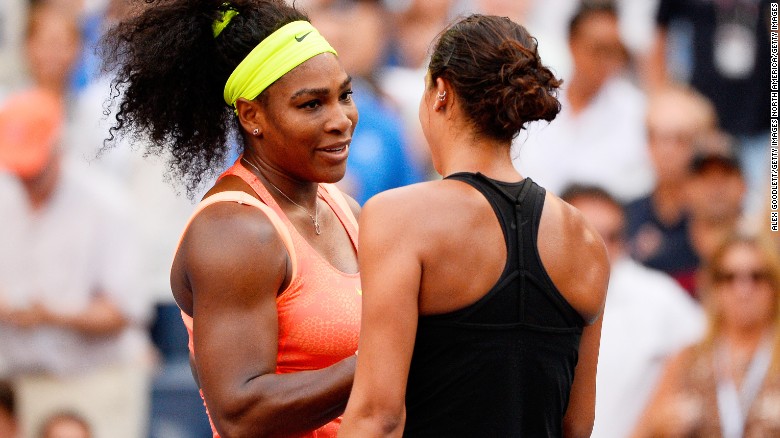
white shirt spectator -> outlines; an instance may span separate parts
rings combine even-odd
[[[0,297],[10,306],[21,309],[35,301],[60,314],[77,314],[84,311],[95,294],[105,294],[130,322],[118,336],[90,337],[61,327],[43,326],[21,329],[0,323],[0,355],[3,359],[0,375],[12,377],[20,373],[41,372],[63,376],[90,372],[103,366],[140,362],[147,352],[148,342],[144,326],[150,316],[149,297],[138,291],[138,263],[133,231],[128,219],[126,200],[112,191],[112,185],[85,169],[63,162],[59,182],[55,192],[41,209],[33,212],[20,184],[11,177],[0,178],[0,221],[3,225],[0,229],[0,285]]]
[[[559,194],[568,184],[577,183],[598,186],[605,189],[625,203],[650,192],[653,182],[653,174],[646,148],[646,135],[644,126],[645,98],[639,89],[623,77],[614,77],[605,84],[587,107],[578,114],[572,113],[566,98],[565,84],[559,95],[563,109],[552,123],[536,122],[530,125],[527,133],[521,133],[515,142],[517,151],[513,162],[522,175],[528,176],[553,193]]]
[[[676,352],[700,339],[705,330],[705,317],[698,304],[671,278],[662,272],[649,269],[626,257],[615,262],[612,268],[605,307],[596,382],[596,415],[592,436],[598,438],[624,438],[630,434],[656,386],[665,361]]]
[[[24,34],[27,18],[28,0],[2,0],[0,4],[0,94],[5,93],[19,85],[24,75],[25,71],[23,60]]]

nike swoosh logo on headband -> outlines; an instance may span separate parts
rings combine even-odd
[[[306,33],[299,37],[294,37],[297,42],[301,42],[313,31],[310,31]]]

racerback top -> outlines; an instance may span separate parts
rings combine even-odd
[[[419,317],[418,326],[407,386],[406,401],[407,416],[404,437],[562,437],[562,420],[568,404],[584,321],[555,287],[542,265],[537,248],[537,235],[546,191],[528,178],[518,183],[506,183],[492,180],[478,173],[458,173],[446,177],[472,185],[486,197],[498,218],[505,238],[507,253],[506,265],[497,283],[474,304],[449,313]]]
[[[208,205],[218,202],[236,202],[258,208],[268,216],[284,243],[290,257],[292,266],[292,277],[287,288],[276,297],[279,337],[276,373],[280,374],[325,368],[354,354],[357,349],[361,309],[361,290],[359,273],[344,273],[335,268],[326,260],[300,235],[265,187],[252,172],[241,165],[239,160],[219,177],[234,175],[239,177],[252,187],[263,202],[244,192],[221,192],[204,199],[196,208],[193,218]],[[320,184],[319,195],[327,203],[349,235],[353,247],[357,252],[357,222],[342,193],[334,185]],[[335,437],[341,421],[340,417],[314,431],[296,436],[310,438]],[[189,334],[189,349],[193,352],[192,332],[193,320],[188,314],[181,313]],[[215,438],[220,438],[212,423]]]

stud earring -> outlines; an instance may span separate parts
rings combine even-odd
[[[442,102],[445,100],[447,92],[445,91],[437,93],[437,99]]]
[[[252,133],[254,136],[258,136],[259,134],[259,130],[260,129],[256,128],[252,131]]]

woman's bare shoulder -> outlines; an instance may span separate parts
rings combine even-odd
[[[582,316],[589,323],[597,319],[602,312],[609,278],[610,267],[605,245],[599,234],[585,219],[579,211],[551,193],[547,193],[542,214],[537,244],[542,263],[552,281],[565,298]]]
[[[234,201],[220,201],[206,206],[193,217],[182,237],[174,262],[171,278],[174,289],[182,289],[195,290],[199,285],[201,290],[211,289],[210,285],[215,282],[257,281],[261,278],[275,282],[277,278],[283,278],[288,254],[282,239],[268,215],[257,207]],[[174,290],[178,302],[182,294],[180,290]]]

